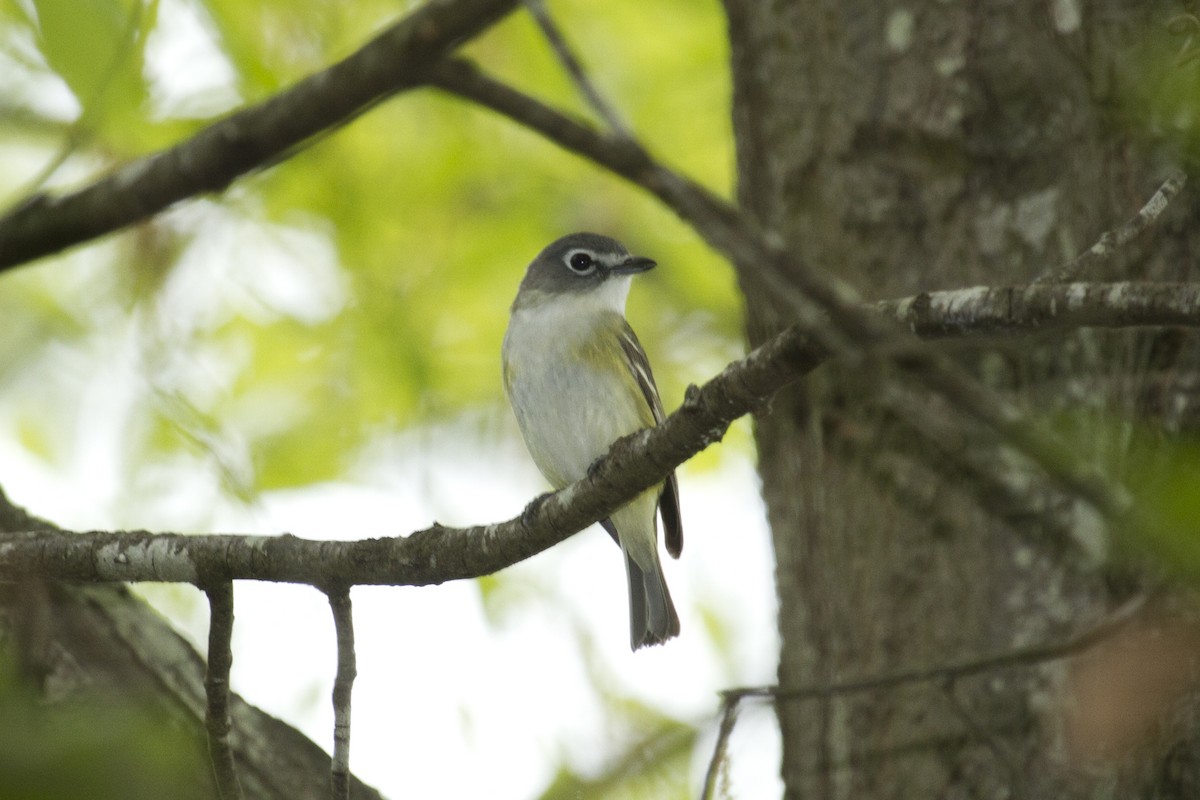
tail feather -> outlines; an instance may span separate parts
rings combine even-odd
[[[626,563],[629,593],[631,648],[636,650],[643,646],[660,644],[679,634],[680,623],[656,556],[652,569],[645,571],[626,553]]]

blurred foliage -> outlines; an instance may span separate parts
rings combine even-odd
[[[1182,154],[1186,160],[1194,162],[1200,155],[1200,9],[1193,2],[1147,4],[1145,8],[1145,26],[1126,31],[1132,34],[1119,68],[1111,73],[1118,114],[1125,124],[1140,136],[1163,143],[1172,151]]]
[[[659,726],[647,725],[641,729],[650,732],[631,742],[598,776],[584,776],[563,767],[541,796],[541,800],[575,800],[579,798],[625,800],[644,798],[651,800],[667,800],[694,796],[688,789],[687,777],[696,743],[696,730],[690,726],[661,719]]]
[[[7,800],[61,800],[65,798],[81,798],[134,800],[197,796],[196,775],[204,766],[203,744],[164,723],[160,715],[149,713],[127,700],[69,700],[47,705],[40,692],[30,691],[17,677],[7,652],[0,652],[0,794]]]
[[[72,443],[57,434],[84,378],[64,372],[48,351],[115,352],[114,329],[129,324],[142,385],[128,412],[129,471],[187,454],[217,465],[227,489],[239,496],[339,477],[371,436],[499,403],[498,352],[508,309],[525,265],[546,242],[575,229],[612,233],[663,265],[634,286],[629,315],[651,354],[667,405],[678,404],[686,383],[704,380],[740,351],[738,294],[732,272],[684,226],[644,195],[498,116],[428,90],[400,95],[267,172],[245,179],[218,199],[192,203],[107,241],[3,277],[0,379],[8,388],[33,373],[66,400],[24,407],[11,424],[31,450],[53,464]],[[257,101],[348,54],[399,14],[394,2],[327,3],[320,0],[160,0],[7,0],[0,5],[0,69],[15,77],[0,88],[0,167],[0,204],[13,204],[35,189],[73,186],[109,168],[178,140],[237,105]],[[733,160],[728,118],[729,92],[722,22],[717,3],[685,0],[603,6],[573,0],[550,5],[598,84],[650,145],[675,165],[721,192],[730,193]],[[589,116],[531,19],[519,11],[465,49],[486,68],[577,115]]]
[[[1200,442],[1193,437],[1122,425],[1121,429],[1128,444],[1128,453],[1121,459],[1120,474],[1125,475],[1133,506],[1138,509],[1148,524],[1135,536],[1127,535],[1117,540],[1117,545],[1127,555],[1152,558],[1159,568],[1176,577],[1192,583],[1200,583],[1200,489]]]

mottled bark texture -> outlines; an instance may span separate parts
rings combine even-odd
[[[725,0],[731,37],[740,204],[765,227],[780,234],[801,259],[852,281],[869,301],[961,286],[1028,282],[1046,267],[1068,261],[1137,209],[1167,175],[1167,158],[1131,125],[1119,89],[1131,76],[1131,54],[1180,10],[1165,4],[1047,0],[915,0],[911,2]],[[828,366],[777,398],[756,423],[762,480],[776,547],[782,647],[778,678],[782,687],[811,685],[945,662],[1078,631],[1113,607],[1138,580],[1114,581],[1082,524],[1076,530],[1043,524],[1027,504],[984,503],[955,458],[1004,464],[1004,449],[946,408],[942,447],[906,423],[905,404],[938,405],[879,361]],[[1060,664],[949,682],[905,686],[848,697],[777,704],[784,738],[783,774],[789,798],[1087,797],[1100,786],[1123,797],[1195,796],[1177,757],[1165,761],[1160,750],[1085,774],[1072,769],[1050,714],[1062,676]],[[1120,457],[1119,418],[1174,433],[1194,428],[1197,338],[1170,331],[1084,331],[958,354],[977,376],[1039,416],[1061,414],[1063,434],[1096,458]],[[1198,242],[1194,190],[1190,186],[1154,229],[1090,279],[1180,279]],[[741,264],[751,345],[785,325],[788,314]],[[916,498],[879,479],[883,462],[904,464],[939,485]],[[1030,472],[1017,476],[1048,504],[1070,505]]]

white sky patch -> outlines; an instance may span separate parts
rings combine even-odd
[[[283,316],[314,325],[335,316],[347,304],[348,292],[334,246],[317,225],[312,229],[272,224],[248,217],[235,207],[199,201],[168,213],[168,221],[195,236],[174,268],[160,300],[162,322],[180,333],[217,328],[236,313],[264,322]]]
[[[75,95],[61,78],[47,67],[40,51],[30,32],[22,27],[11,25],[0,28],[3,32],[3,40],[0,44],[0,73],[3,77],[3,93],[9,102],[32,109],[38,114],[53,119],[68,121],[74,120],[82,110]],[[30,14],[36,18],[31,9]]]
[[[197,4],[188,0],[161,0],[157,23],[147,40],[145,48],[145,66],[150,88],[151,115],[159,118],[182,117],[209,117],[228,111],[242,102],[236,87],[236,74],[219,46],[211,22]]]

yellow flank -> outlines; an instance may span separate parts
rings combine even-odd
[[[638,399],[637,412],[641,427],[652,427],[656,422],[651,407],[644,401],[642,392],[633,369],[627,365],[627,359],[620,342],[625,323],[622,316],[614,312],[606,312],[596,315],[594,326],[584,335],[577,338],[570,355],[578,362],[597,370],[616,371],[624,385],[624,396]],[[505,381],[510,379],[506,369]]]

